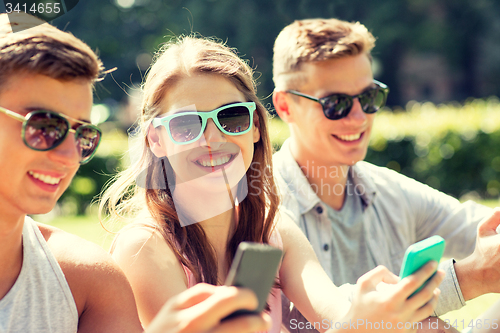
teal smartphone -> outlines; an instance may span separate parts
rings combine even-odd
[[[444,252],[445,246],[445,241],[442,237],[435,235],[409,246],[405,254],[400,272],[400,280],[416,272],[428,262],[433,260],[439,263]],[[430,278],[426,282],[415,291],[412,295],[420,291]]]

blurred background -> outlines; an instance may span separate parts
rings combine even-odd
[[[128,144],[127,131],[137,118],[141,82],[159,46],[171,37],[195,32],[207,37],[216,36],[238,50],[240,55],[256,70],[259,96],[272,114],[272,49],[274,40],[282,28],[297,19],[321,17],[331,17],[364,23],[377,39],[373,66],[375,77],[390,86],[388,106],[377,116],[370,148],[366,160],[398,171],[462,200],[471,199],[497,207],[500,190],[500,104],[498,97],[500,92],[500,0],[242,0],[81,0],[71,11],[52,22],[59,28],[71,32],[96,50],[107,68],[119,68],[96,86],[92,118],[105,131],[104,140],[95,158],[81,169],[53,212],[37,218],[78,234],[107,248],[112,237],[101,228],[96,217],[96,205],[91,203],[109,178],[128,163],[127,150]],[[273,142],[277,150],[288,135],[287,127],[276,117],[271,120]],[[491,301],[487,297],[476,303],[481,305],[450,316],[459,320],[471,318]]]

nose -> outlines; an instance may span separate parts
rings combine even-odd
[[[204,146],[208,146],[212,147],[214,145],[218,145],[218,144],[226,142],[226,139],[224,135],[219,129],[213,121],[212,119],[208,119],[207,121],[207,125],[203,134],[199,141],[200,141],[200,145]]]
[[[353,100],[353,104],[351,110],[348,115],[344,118],[345,122],[350,123],[354,125],[363,125],[368,119],[367,114],[363,111],[360,103],[358,98],[354,98]]]
[[[71,131],[60,145],[53,149],[48,151],[49,154],[49,158],[55,162],[62,164],[68,167],[74,167],[75,165],[79,165],[80,159],[80,152],[78,151],[75,139],[75,135]]]

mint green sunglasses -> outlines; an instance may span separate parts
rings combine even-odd
[[[165,127],[171,140],[177,144],[182,145],[191,143],[200,139],[206,128],[208,119],[212,119],[221,132],[225,134],[234,136],[244,134],[250,131],[253,120],[253,114],[256,109],[256,104],[253,102],[240,102],[222,106],[212,111],[204,112],[192,111],[180,112],[161,118],[155,118],[152,122],[154,128],[161,126]]]

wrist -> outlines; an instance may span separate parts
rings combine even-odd
[[[470,256],[454,263],[454,267],[456,276],[465,301],[468,301],[481,295],[485,293],[482,289],[483,289],[483,285],[480,270],[476,264],[478,262]]]

